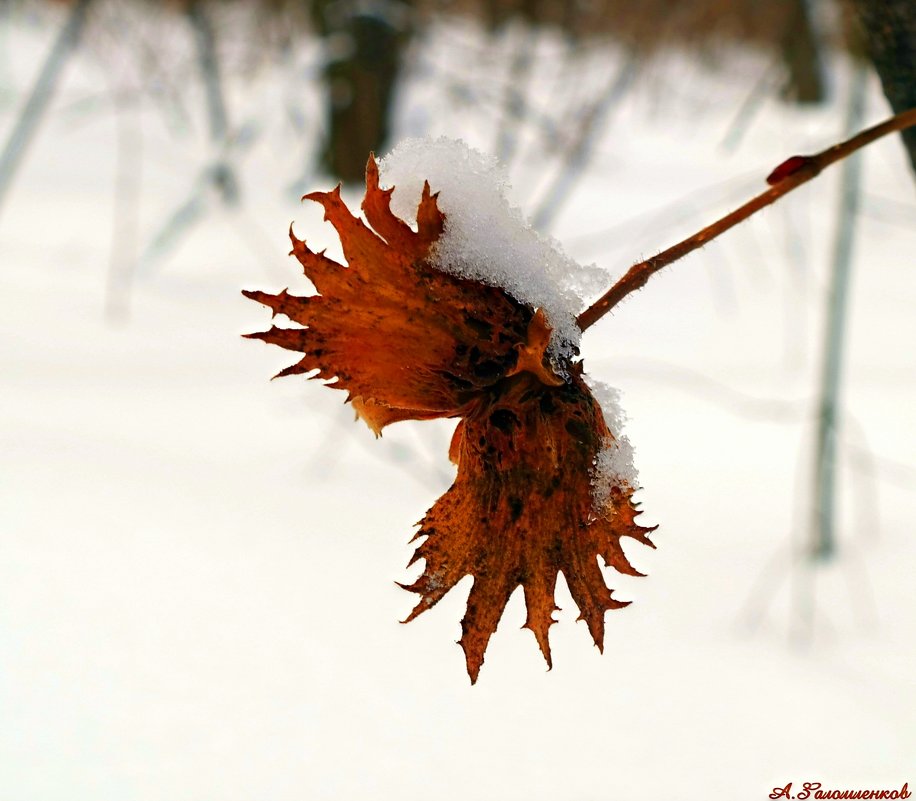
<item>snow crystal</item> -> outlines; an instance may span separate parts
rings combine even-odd
[[[610,499],[612,488],[624,484],[632,489],[636,490],[638,474],[633,461],[633,448],[627,436],[621,433],[627,418],[620,404],[620,391],[601,382],[586,377],[586,382],[602,408],[605,421],[613,436],[607,439],[603,448],[596,457],[592,477],[592,493],[596,512],[605,510]]]
[[[382,182],[387,186],[395,186],[391,208],[399,216],[413,224],[424,182],[428,180],[432,193],[439,193],[438,204],[446,218],[444,231],[432,254],[435,265],[444,271],[502,288],[520,302],[543,311],[554,332],[548,352],[552,360],[570,356],[578,346],[581,333],[576,323],[576,316],[584,306],[582,294],[596,295],[609,285],[606,273],[593,265],[582,267],[566,255],[556,240],[539,234],[528,225],[519,209],[510,205],[507,195],[509,185],[507,173],[495,158],[469,147],[462,141],[442,137],[438,139],[407,139],[400,143],[379,165]]]

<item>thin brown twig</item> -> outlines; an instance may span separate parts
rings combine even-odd
[[[767,178],[770,188],[710,225],[655,256],[634,265],[599,299],[582,313],[576,321],[583,332],[610,311],[628,295],[644,286],[652,275],[695,250],[818,175],[826,167],[845,158],[861,148],[888,134],[916,126],[916,108],[900,113],[877,125],[863,131],[849,139],[812,156],[794,156],[781,163]]]

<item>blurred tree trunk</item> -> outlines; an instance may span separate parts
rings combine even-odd
[[[55,40],[39,72],[26,101],[0,153],[0,207],[3,202],[26,152],[34,137],[55,94],[59,80],[71,54],[79,43],[88,17],[88,12],[94,0],[76,0],[72,4],[65,23]]]
[[[352,0],[310,0],[314,25],[326,44],[326,60],[324,74],[327,96],[327,126],[321,156],[324,167],[344,182],[359,182],[363,180],[366,160],[370,151],[380,152],[389,137],[394,92],[401,66],[403,52],[409,39],[411,22],[411,0],[379,0],[369,3]]]
[[[881,79],[884,91],[894,111],[898,113],[916,106],[916,2],[912,0],[850,0],[860,23],[866,49]],[[916,172],[916,129],[910,128],[902,133],[912,167]]]
[[[210,171],[210,178],[225,202],[233,204],[238,202],[240,194],[239,186],[234,172],[225,157],[225,146],[230,130],[217,49],[216,34],[211,17],[205,3],[200,0],[190,0],[187,5],[186,12],[194,33],[197,49],[199,67],[205,86],[211,143],[220,151]]]
[[[817,35],[811,13],[808,0],[791,0],[786,27],[782,42],[782,50],[783,60],[788,71],[788,78],[784,93],[790,99],[802,104],[815,104],[824,101],[826,93],[825,89],[824,72]]]

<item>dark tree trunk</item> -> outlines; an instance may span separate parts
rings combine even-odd
[[[916,2],[912,0],[850,0],[860,23],[866,49],[881,79],[884,91],[894,111],[898,113],[916,107]],[[910,128],[902,133],[903,138],[914,172],[916,172],[916,129]]]
[[[822,102],[825,97],[824,71],[816,31],[810,12],[808,0],[792,0],[787,17],[787,25],[782,42],[783,59],[788,71],[788,81],[783,93],[790,99],[802,104],[814,104]]]
[[[345,182],[357,183],[363,180],[366,160],[370,151],[379,152],[388,141],[394,92],[401,66],[402,54],[410,34],[410,3],[396,0],[377,0],[373,4],[351,0],[312,0],[312,12],[315,25],[329,48],[324,74],[327,94],[327,129],[322,151],[322,161],[326,169]]]

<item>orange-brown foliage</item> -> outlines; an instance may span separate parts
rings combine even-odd
[[[245,294],[304,327],[275,328],[249,336],[302,353],[302,358],[279,375],[309,373],[348,393],[347,399],[376,433],[395,421],[460,417],[449,454],[459,469],[454,484],[426,514],[414,539],[422,539],[411,562],[423,559],[426,566],[417,580],[405,588],[421,596],[408,621],[436,604],[464,575],[474,576],[460,639],[472,683],[476,681],[489,640],[514,589],[524,588],[527,622],[550,666],[548,631],[556,608],[553,591],[561,572],[597,646],[603,648],[605,611],[627,605],[611,596],[597,559],[623,573],[638,575],[620,548],[622,536],[650,545],[648,529],[637,524],[631,486],[614,486],[604,507],[596,508],[591,481],[596,458],[615,433],[608,430],[600,408],[583,380],[581,363],[563,365],[565,377],[559,376],[544,354],[551,334],[542,314],[494,287],[442,272],[432,262],[429,251],[443,231],[444,217],[426,184],[418,210],[416,231],[390,212],[390,189],[381,190],[376,162],[370,157],[362,207],[371,228],[349,212],[337,191],[306,196],[322,204],[342,243],[346,267],[312,250],[290,232],[294,254],[319,294],[306,297],[250,291]]]

